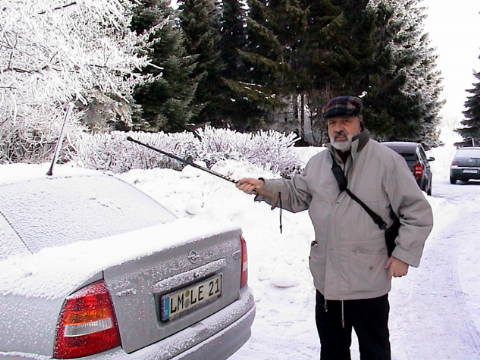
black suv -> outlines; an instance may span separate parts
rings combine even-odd
[[[435,158],[427,156],[423,147],[422,144],[414,142],[383,142],[383,144],[400,154],[405,159],[415,178],[420,189],[427,193],[430,196],[432,192],[432,173],[430,167],[429,162],[435,160]]]
[[[465,147],[463,148],[459,148],[456,152],[450,168],[450,183],[455,184],[457,180],[467,181],[471,179],[480,179],[480,147]]]

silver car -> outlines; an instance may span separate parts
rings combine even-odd
[[[450,183],[455,184],[459,180],[464,181],[468,181],[471,179],[476,180],[480,180],[480,147],[465,147],[457,149],[451,164],[450,171]]]
[[[247,341],[255,314],[254,300],[247,284],[247,247],[239,228],[205,224],[193,219],[179,219],[153,199],[134,187],[112,176],[94,173],[81,175],[42,177],[0,184],[0,360],[69,358],[122,360],[127,359],[226,359]]]

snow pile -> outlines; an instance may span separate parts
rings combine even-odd
[[[430,163],[430,165],[434,179],[449,181],[450,171],[450,165],[453,159],[456,149],[452,144],[447,144],[427,151],[427,156],[432,156],[436,159]]]
[[[126,140],[129,135],[134,139],[182,158],[194,161],[203,161],[209,168],[220,161],[229,159],[245,161],[283,175],[291,175],[300,170],[301,163],[296,155],[292,150],[296,138],[294,134],[285,135],[274,131],[264,131],[254,134],[243,134],[232,130],[207,127],[203,129],[199,129],[196,134],[186,132],[169,134],[161,132],[157,133],[133,132],[124,133],[120,132],[93,135],[85,134],[77,146],[77,155],[75,159],[78,163],[90,168],[113,171],[119,173],[134,169],[168,168],[181,170],[185,165],[150,149]]]

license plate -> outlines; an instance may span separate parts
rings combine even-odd
[[[463,173],[477,173],[478,171],[474,169],[467,169],[463,170]]]
[[[201,306],[221,296],[222,290],[222,273],[208,279],[172,293],[161,296],[161,320],[164,321],[172,320],[187,311]]]

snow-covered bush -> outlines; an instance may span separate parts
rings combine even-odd
[[[189,157],[194,151],[196,139],[191,133],[172,134],[158,133],[132,132],[116,132],[100,134],[94,134],[84,133],[75,146],[76,154],[73,160],[83,166],[88,168],[111,171],[118,173],[124,172],[133,169],[147,169],[159,167],[163,168],[182,169],[183,165],[176,161],[147,148],[136,144],[127,140],[128,136],[162,150],[173,153],[180,157]]]
[[[254,134],[240,133],[230,130],[207,127],[198,131],[201,141],[190,132],[167,134],[162,132],[158,133],[130,132],[113,132],[109,134],[84,134],[76,146],[76,155],[74,160],[85,166],[90,168],[122,172],[135,168],[145,169],[158,167],[165,168],[180,169],[185,166],[180,163],[154,151],[126,140],[128,136],[162,150],[183,158],[188,158],[194,161],[203,161],[209,167],[220,161],[229,159],[246,161],[277,173],[288,176],[298,171],[302,163],[291,149],[296,139],[294,134],[285,135],[274,131],[264,131]]]
[[[42,161],[52,149],[52,145],[58,136],[59,123],[63,120],[65,103],[72,101],[78,104],[88,104],[94,92],[114,95],[123,99],[128,96],[141,77],[131,71],[146,65],[147,59],[138,55],[138,49],[145,43],[146,35],[138,36],[129,30],[133,2],[129,0],[81,0],[71,1],[49,0],[0,0],[0,162],[27,161]],[[70,125],[70,136],[76,137],[80,131],[78,124],[79,112],[75,110]]]

